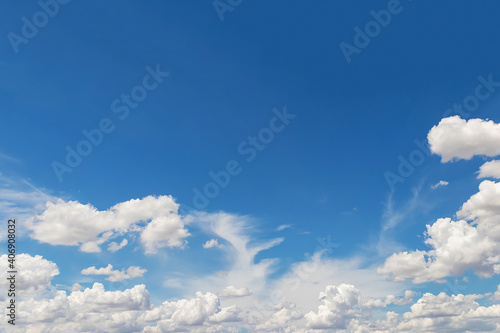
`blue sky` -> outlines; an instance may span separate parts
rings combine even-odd
[[[418,313],[409,307],[427,294],[492,294],[466,304],[475,312],[478,303],[494,313],[500,268],[492,267],[496,251],[442,236],[455,227],[479,233],[480,244],[496,244],[495,227],[499,220],[496,163],[489,164],[480,175],[477,170],[498,155],[500,88],[497,3],[453,2],[427,3],[421,1],[309,2],[186,1],[86,3],[45,1],[2,4],[2,48],[0,92],[4,110],[0,130],[0,149],[3,219],[17,217],[20,261],[46,271],[49,280],[26,279],[20,301],[44,302],[63,290],[68,297],[98,289],[93,283],[103,283],[106,298],[131,289],[147,299],[147,305],[130,304],[128,315],[147,316],[147,311],[165,311],[160,304],[181,307],[182,299],[209,302],[214,313],[190,320],[163,317],[155,320],[136,319],[137,327],[105,317],[103,327],[71,326],[61,318],[40,317],[46,331],[52,328],[97,331],[161,332],[174,330],[235,332],[355,330],[381,317],[402,332],[415,322],[389,322],[387,311]],[[330,316],[322,317],[318,293],[356,295],[358,316],[330,309]],[[301,292],[285,292],[285,297],[267,303],[266,295],[285,286],[285,280],[309,262],[320,262],[311,274],[301,275]],[[103,268],[111,264],[119,272],[135,266],[147,271],[111,282],[108,275],[81,274],[87,267]],[[425,254],[443,266],[401,269],[405,262],[418,262],[396,254],[433,250],[438,252]],[[472,321],[462,328],[463,317],[448,323],[454,331],[499,330],[498,312],[493,322]],[[67,161],[68,149],[77,151],[92,149],[71,167]],[[383,299],[392,294],[400,301],[370,308],[367,299]],[[217,191],[202,207],[196,202],[196,191]],[[253,310],[260,303],[262,318],[254,322],[244,314]],[[397,168],[414,158],[419,161],[403,176]],[[465,246],[471,247],[470,259],[453,251]],[[114,205],[139,199],[131,211]],[[109,243],[128,242],[114,253],[108,250]],[[18,318],[22,330],[36,323],[36,315],[32,322]],[[415,292],[413,301],[403,302],[405,289]],[[341,47],[342,42],[358,50],[347,56]],[[377,16],[387,23],[372,23],[378,31],[365,31]],[[440,329],[438,316],[425,315],[435,321],[429,331]],[[94,133],[97,144],[90,143],[83,131]],[[211,175],[223,173],[220,186]],[[39,27],[27,25],[46,17]],[[425,225],[434,226],[442,233],[429,231]],[[369,319],[364,311],[367,307],[374,311]],[[451,218],[452,223],[436,222],[441,218]],[[464,112],[453,107],[465,103]],[[212,239],[216,246],[203,248]],[[53,15],[38,14],[44,8]]]

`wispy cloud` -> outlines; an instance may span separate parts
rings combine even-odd
[[[438,188],[441,187],[447,186],[449,183],[449,182],[442,180],[441,179],[438,183],[431,185],[431,189],[433,189],[433,190]]]

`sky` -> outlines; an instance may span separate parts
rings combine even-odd
[[[500,332],[500,81],[498,3],[468,1],[431,3],[417,0],[349,1],[247,1],[243,0],[87,2],[64,0],[0,2],[1,21],[0,96],[3,111],[0,126],[0,231],[1,302],[15,301],[15,319],[6,308],[0,330],[11,332]],[[16,219],[16,296],[8,296],[8,219]]]

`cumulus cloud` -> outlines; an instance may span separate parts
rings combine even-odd
[[[20,302],[18,310],[19,324],[24,331],[43,332],[136,332],[141,330],[143,325],[137,323],[137,317],[142,313],[150,309],[149,294],[144,285],[137,285],[130,289],[122,291],[106,291],[101,283],[94,283],[93,287],[82,290],[73,290],[68,297],[65,291],[58,291],[53,298],[40,300],[32,299]]]
[[[240,288],[235,288],[237,287],[231,285],[218,292],[217,295],[220,297],[228,298],[243,297],[251,295],[251,293],[248,289],[244,287]]]
[[[148,323],[156,323],[156,326],[149,326],[144,329],[144,332],[166,332],[179,330],[181,328],[186,328],[203,325],[209,322],[219,322],[234,321],[238,320],[237,315],[240,311],[234,307],[220,309],[220,303],[218,297],[212,293],[206,293],[196,292],[196,298],[190,299],[183,299],[172,302],[165,302],[161,305],[153,309],[142,314],[139,320]]]
[[[457,213],[457,217],[473,221],[473,222],[482,233],[495,240],[500,242],[500,182],[496,182],[485,180],[479,186],[479,192],[470,197],[468,201],[464,203]]]
[[[327,286],[325,291],[320,293],[319,299],[323,304],[319,306],[317,312],[312,311],[306,314],[305,317],[308,327],[315,329],[346,329],[351,319],[352,319],[358,316],[360,312],[359,305],[361,301],[361,295],[359,291],[355,286],[348,284],[342,284],[338,286],[331,285]]]
[[[477,178],[491,178],[500,179],[500,160],[495,160],[484,163],[481,167],[480,167]]]
[[[435,154],[440,155],[443,163],[453,160],[465,159],[467,160],[476,155],[495,156],[500,154],[500,125],[493,122],[480,119],[474,119],[466,120],[462,119],[458,116],[443,118],[437,126],[432,127],[427,136],[430,146],[431,151]]]
[[[51,281],[53,277],[59,274],[58,266],[55,263],[45,259],[39,255],[32,256],[28,254],[17,254],[15,262],[15,270],[19,272],[16,275],[16,288],[20,293],[20,295],[35,293],[46,290],[46,288],[51,286]],[[6,277],[8,275],[7,271],[11,270],[8,266],[8,254],[0,256],[0,270],[3,274],[0,280],[0,284],[3,290],[7,290],[9,282]]]
[[[441,187],[447,186],[449,183],[447,181],[441,180],[439,182],[433,185],[431,185],[431,188],[434,189]]]
[[[205,249],[214,247],[221,248],[222,246],[222,244],[219,244],[217,239],[210,239],[202,245]]]
[[[438,219],[433,225],[427,225],[425,244],[432,248],[428,251],[417,251],[395,253],[386,260],[383,266],[377,271],[382,274],[388,274],[398,281],[402,281],[406,279],[412,279],[416,283],[439,280],[449,276],[456,276],[461,274],[470,267],[478,276],[487,277],[500,273],[500,183],[485,180],[479,186],[479,192],[473,195],[461,208],[457,213],[457,217],[462,219],[454,222],[451,218]]]
[[[482,233],[475,227],[463,220],[453,221],[449,218],[438,219],[433,225],[427,225],[426,239],[425,243],[433,249],[428,251],[400,252],[389,257],[378,271],[381,274],[389,274],[396,282],[411,278],[414,283],[421,283],[431,281],[442,281],[444,277],[460,275],[468,268],[472,268],[477,275],[487,277],[499,272],[499,264],[500,244]]]
[[[405,313],[401,316],[393,312],[387,312],[387,320],[382,320],[372,321],[367,324],[361,324],[355,321],[351,322],[350,330],[354,331],[365,332],[371,331],[382,332],[424,332],[485,332],[496,331],[500,321],[500,304],[495,304],[488,307],[478,305],[476,300],[484,297],[486,295],[466,295],[460,294],[451,296],[444,293],[434,295],[430,293],[426,293],[415,303],[410,307],[410,311]]]
[[[114,282],[118,282],[124,280],[138,277],[142,277],[147,270],[141,268],[137,266],[132,266],[125,270],[120,271],[118,270],[113,270],[113,266],[109,263],[108,266],[97,269],[95,266],[89,267],[81,271],[81,274],[86,275],[108,275],[106,280]]]
[[[114,253],[126,246],[128,244],[128,240],[127,239],[123,239],[121,243],[119,244],[115,242],[110,242],[108,245],[108,251]]]
[[[108,240],[112,235],[136,231],[140,232],[140,239],[147,253],[156,253],[159,248],[166,247],[182,247],[186,244],[184,239],[190,235],[180,215],[178,215],[178,205],[171,196],[161,196],[157,197],[149,196],[142,199],[133,199],[116,205],[105,211],[100,211],[89,204],[84,205],[76,201],[64,201],[60,199],[55,203],[48,202],[45,211],[27,221],[27,225],[31,230],[31,238],[53,245],[65,245],[80,246],[80,250],[86,252],[99,252],[101,244]]]
[[[406,291],[404,297],[398,298],[393,295],[386,296],[385,299],[375,299],[362,296],[361,292],[352,284],[343,283],[337,286],[335,285],[328,285],[325,290],[319,294],[319,299],[323,304],[319,306],[317,312],[312,311],[304,315],[307,327],[315,329],[346,329],[351,326],[351,322],[358,318],[365,317],[364,309],[368,309],[376,307],[385,307],[390,304],[401,305],[411,303],[416,293],[410,290]]]
[[[374,316],[373,307],[384,307],[390,304],[401,305],[413,302],[414,292],[406,291],[403,297],[386,296],[383,300],[367,298],[352,284],[328,285],[320,295],[319,299],[322,304],[314,311],[305,312],[293,302],[287,302],[274,305],[268,316],[255,321],[247,321],[241,314],[249,309],[231,305],[222,307],[216,294],[197,292],[194,298],[185,298],[174,301],[167,301],[158,306],[152,305],[149,300],[150,296],[144,285],[138,285],[123,291],[106,291],[101,283],[96,283],[91,287],[82,291],[76,287],[69,295],[64,291],[59,291],[50,299],[20,301],[19,308],[20,330],[42,332],[188,332],[192,333],[213,332],[238,332],[237,327],[245,327],[256,332],[280,332],[284,333],[299,332],[330,332],[336,330],[346,330],[352,332],[449,332],[494,331],[500,323],[500,304],[482,306],[476,301],[490,294],[450,295],[443,293],[436,295],[426,293],[409,307],[409,311],[400,315],[391,311],[386,312],[386,319],[381,319],[380,313]]]

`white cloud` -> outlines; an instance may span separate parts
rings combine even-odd
[[[319,296],[319,300],[324,303],[318,307],[317,313],[312,311],[306,314],[305,318],[307,322],[307,326],[314,329],[346,329],[351,319],[355,318],[360,313],[360,309],[358,307],[361,301],[361,295],[358,289],[349,284],[342,284],[338,286],[331,285],[327,286],[325,292],[321,292]]]
[[[240,288],[236,288],[236,287],[231,285],[218,292],[217,295],[220,297],[228,298],[243,297],[251,295],[251,292],[245,287]]]
[[[386,312],[386,319],[381,319],[382,312],[373,312],[372,307],[383,308],[390,304],[401,305],[411,302],[416,293],[407,290],[401,299],[390,295],[382,299],[368,299],[352,284],[329,285],[324,288],[319,297],[321,305],[313,311],[308,310],[304,311],[292,301],[274,305],[266,317],[256,321],[247,321],[242,314],[251,308],[241,308],[234,305],[222,306],[216,294],[197,292],[195,297],[163,302],[160,306],[150,305],[149,294],[144,285],[138,285],[123,291],[105,291],[103,284],[96,283],[91,287],[82,291],[76,287],[68,296],[65,291],[59,291],[50,299],[20,301],[18,313],[20,330],[28,332],[130,332],[188,332],[192,333],[213,332],[238,332],[237,326],[244,327],[256,332],[280,332],[284,333],[301,332],[330,332],[334,330],[346,330],[350,332],[449,332],[494,331],[500,324],[500,303],[489,306],[480,306],[476,301],[488,295],[447,295],[443,293],[436,295],[427,293],[411,305],[409,311],[399,315],[391,311]]]
[[[465,295],[459,294],[450,296],[444,293],[436,295],[426,293],[415,303],[410,307],[410,311],[405,313],[401,316],[393,312],[387,312],[387,320],[382,320],[372,321],[368,323],[361,324],[357,321],[351,322],[350,330],[358,332],[422,332],[484,332],[497,331],[500,323],[500,304],[495,304],[488,307],[481,306],[475,301],[486,295]]]
[[[392,295],[385,296],[385,300],[364,297],[360,291],[355,286],[350,284],[343,283],[337,286],[335,285],[328,285],[324,291],[320,292],[319,299],[323,304],[318,307],[317,312],[311,311],[304,316],[307,326],[314,329],[325,329],[329,330],[334,329],[347,329],[355,319],[368,316],[363,310],[375,307],[385,307],[390,304],[401,305],[411,303],[416,293],[407,289],[403,298],[397,298]]]
[[[92,288],[87,288],[83,291],[75,290],[68,296],[65,291],[58,291],[53,298],[39,300],[31,299],[20,302],[18,309],[18,323],[19,329],[28,332],[135,332],[142,330],[143,325],[137,322],[138,315],[151,308],[149,294],[144,285],[137,285],[130,289],[122,291],[105,291],[103,285],[95,282]]]
[[[142,199],[133,199],[116,205],[105,211],[99,211],[89,204],[84,205],[76,201],[64,201],[60,199],[55,203],[48,203],[44,212],[27,221],[27,225],[32,231],[31,238],[53,245],[64,245],[81,246],[81,250],[85,252],[99,252],[101,244],[108,240],[113,234],[137,231],[141,232],[140,238],[146,253],[156,253],[159,248],[166,247],[182,247],[186,244],[184,238],[189,236],[188,230],[184,228],[184,224],[177,212],[178,206],[170,195],[157,197],[149,196]],[[145,227],[141,227],[139,223],[146,223]]]
[[[119,244],[115,242],[110,242],[108,245],[108,251],[114,253],[126,246],[128,244],[128,240],[127,239],[123,239],[121,243]]]
[[[46,288],[51,286],[51,281],[53,277],[59,274],[58,266],[55,263],[45,259],[39,255],[32,256],[28,254],[17,254],[14,264],[15,269],[18,273],[16,275],[16,288],[21,296],[26,296],[26,294],[31,294],[46,290]],[[0,285],[3,290],[8,290],[9,281],[6,279],[9,275],[7,271],[11,270],[8,266],[8,254],[0,256],[0,271],[3,273],[0,279]]]
[[[441,187],[447,186],[449,183],[447,181],[441,180],[439,182],[433,185],[431,185],[431,189],[435,189]]]
[[[293,227],[291,226],[293,225],[283,224],[285,225],[281,225],[276,228],[276,231],[281,231],[285,229]]]
[[[214,247],[221,248],[222,248],[222,244],[219,244],[217,239],[210,239],[202,245],[205,249]]]
[[[453,221],[449,218],[444,218],[436,221],[432,226],[427,225],[427,230],[425,243],[433,249],[428,251],[400,252],[389,257],[378,271],[381,274],[389,274],[396,281],[403,281],[410,278],[415,283],[421,283],[431,281],[438,281],[446,277],[460,275],[468,268],[472,268],[477,275],[487,277],[499,272],[498,268],[500,244],[494,241],[463,220]]]
[[[473,221],[473,223],[477,225],[478,230],[483,234],[493,239],[498,242],[500,242],[500,182],[496,182],[485,180],[479,186],[479,192],[470,197],[468,201],[464,203],[457,213],[457,217]]]
[[[488,162],[487,162],[480,166],[480,169],[479,169],[477,178],[491,178],[500,179],[500,160],[493,160]]]
[[[172,302],[165,302],[161,305],[150,310],[141,315],[139,320],[151,324],[156,323],[156,326],[148,326],[143,332],[161,332],[180,331],[178,329],[204,325],[209,322],[222,322],[238,320],[237,315],[239,310],[234,307],[220,309],[220,303],[218,297],[212,293],[206,293],[196,292],[196,298],[190,299],[183,299]]]
[[[142,277],[147,270],[141,268],[137,266],[132,266],[125,270],[120,271],[118,270],[113,270],[113,266],[109,263],[108,266],[97,269],[95,266],[92,266],[82,270],[80,274],[87,275],[108,275],[106,280],[114,282],[122,281],[126,279],[129,279],[138,277]]]
[[[500,124],[496,124],[492,121],[488,121],[480,119],[474,119],[466,120],[462,119],[458,116],[454,116],[442,119],[438,125],[433,127],[429,132],[427,136],[430,146],[431,151],[436,154],[441,156],[443,163],[453,160],[464,159],[470,159],[476,155],[495,156],[500,154]]]
[[[461,208],[457,213],[457,217],[464,220],[453,221],[449,218],[438,219],[433,225],[427,225],[426,239],[425,243],[432,248],[428,251],[418,251],[396,253],[389,257],[384,264],[378,271],[382,274],[388,274],[398,281],[412,279],[416,283],[439,280],[449,276],[456,276],[462,274],[465,270],[471,268],[478,276],[487,277],[500,273],[500,183],[485,180],[479,186],[479,192],[473,195]],[[465,220],[473,222],[469,223]]]

